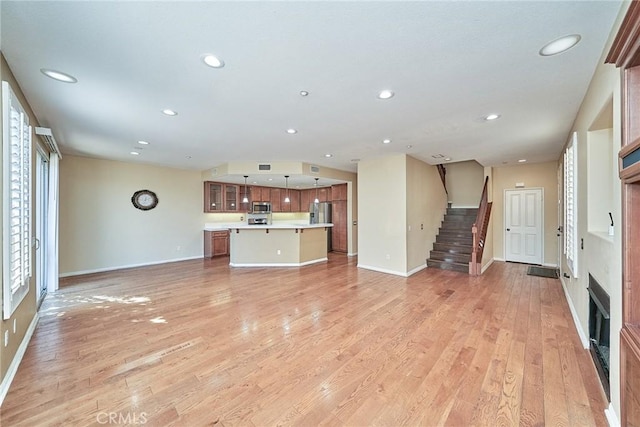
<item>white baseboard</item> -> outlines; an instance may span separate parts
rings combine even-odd
[[[39,320],[39,315],[36,313],[25,334],[24,338],[19,346],[15,355],[0,386],[0,407],[7,394],[23,357]]]
[[[407,273],[407,277],[419,272],[427,268],[427,264],[423,264],[411,270]]]
[[[328,257],[313,260],[300,263],[231,263],[230,261],[229,266],[234,267],[240,268],[249,267],[300,267],[304,266],[328,261]]]
[[[72,272],[62,273],[58,276],[61,278],[89,274],[112,271],[130,268],[148,266],[168,263],[199,259],[203,258],[202,254],[198,256],[187,257],[181,258],[171,259],[151,262],[117,266],[86,270]]]
[[[492,258],[486,265],[482,267],[481,271],[481,275],[482,274],[494,263],[495,259],[496,258]]]
[[[358,253],[356,252],[352,253],[348,253],[347,256],[350,257],[354,257],[358,255]]]
[[[357,267],[378,272],[404,277],[408,277],[408,274],[404,272],[400,272],[376,267],[359,264],[358,263]]]
[[[506,260],[502,258],[500,258],[494,257],[494,259],[493,257],[494,261],[506,262]]]
[[[608,409],[605,409],[605,415],[609,424],[610,427],[620,427],[621,425],[619,420],[614,410],[613,404],[610,403]]]
[[[580,323],[578,315],[569,293],[567,289],[565,281],[563,277],[560,277],[563,290],[565,295],[565,299],[567,300],[574,323],[574,325],[578,333],[580,339],[582,343],[584,349],[589,349],[589,340],[582,329]]]

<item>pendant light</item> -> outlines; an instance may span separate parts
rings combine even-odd
[[[319,203],[318,194],[318,183],[319,177],[318,179],[316,176],[315,181],[316,196],[314,202],[315,204]]]
[[[286,196],[284,200],[285,203],[289,203],[290,201],[288,190],[288,180],[289,176],[287,175],[285,175],[286,189]]]
[[[246,175],[244,175],[244,180],[245,188],[244,197],[242,201],[244,203],[248,203],[249,201],[247,196],[248,192],[247,191],[247,180],[248,176]]]

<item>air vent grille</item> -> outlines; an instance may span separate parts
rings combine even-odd
[[[271,165],[269,164],[259,164],[258,169],[258,170],[263,171],[270,171],[271,169]]]
[[[36,135],[40,136],[42,140],[51,152],[57,154],[61,159],[62,156],[54,137],[50,128],[39,127],[35,127],[35,131]]]
[[[310,172],[315,174],[319,174],[320,172],[320,167],[312,165],[310,167]]]

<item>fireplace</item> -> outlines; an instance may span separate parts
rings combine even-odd
[[[609,371],[610,337],[610,305],[609,296],[596,280],[589,273],[589,286],[588,288],[590,300],[589,305],[589,325],[590,351],[599,375],[602,384],[608,399],[610,400]]]

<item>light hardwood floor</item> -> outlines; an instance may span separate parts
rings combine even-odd
[[[228,258],[198,260],[64,279],[62,290],[46,299],[38,326],[0,412],[1,426],[76,426],[125,424],[154,426],[251,425],[450,426],[604,426],[606,401],[588,352],[581,347],[559,280],[527,276],[525,265],[496,263],[478,279],[459,273],[427,269],[407,279],[356,268],[356,260],[332,253],[328,263],[300,268],[228,268]]]

